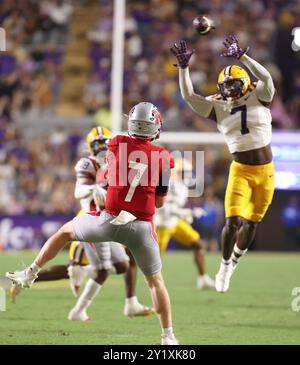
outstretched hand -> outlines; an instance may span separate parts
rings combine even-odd
[[[236,36],[235,35],[231,35],[227,37],[223,43],[223,44],[227,50],[227,51],[222,53],[221,56],[228,57],[233,57],[237,59],[240,59],[241,56],[247,52],[248,52],[249,48],[249,47],[245,50],[240,47],[239,42]]]
[[[180,40],[179,43],[180,44],[174,43],[173,45],[170,49],[170,50],[176,58],[177,60],[177,64],[174,64],[174,66],[182,68],[184,68],[188,67],[189,63],[191,57],[195,51],[196,50],[190,51],[188,51],[186,42],[184,40]]]

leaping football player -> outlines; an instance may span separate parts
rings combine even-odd
[[[191,225],[195,216],[199,217],[205,212],[200,208],[193,210],[185,207],[188,199],[188,188],[182,179],[182,173],[185,168],[190,168],[188,161],[179,159],[175,161],[175,167],[172,171],[169,190],[164,206],[156,210],[155,218],[154,220],[156,228],[158,241],[161,254],[165,252],[171,239],[175,239],[179,243],[193,248],[194,256],[194,260],[198,271],[197,288],[202,289],[207,289],[214,288],[214,282],[206,272],[205,265],[205,248],[199,234]]]
[[[105,208],[98,217],[88,214],[79,215],[64,225],[53,235],[49,238],[30,267],[18,272],[9,272],[5,275],[16,284],[20,284],[24,287],[31,287],[42,267],[49,261],[56,256],[66,243],[74,240],[84,242],[95,242],[95,246],[98,252],[101,242],[111,241],[125,244],[132,253],[138,266],[143,273],[150,290],[154,307],[158,316],[162,330],[161,345],[176,345],[177,341],[173,332],[170,300],[161,271],[161,260],[155,232],[153,228],[153,217],[156,207],[161,207],[164,203],[168,190],[170,171],[174,166],[174,160],[172,156],[167,150],[155,145],[151,142],[159,137],[163,120],[158,110],[152,103],[143,102],[136,105],[131,109],[128,119],[128,136],[118,135],[111,139],[108,145],[108,184]]]
[[[275,90],[271,75],[265,68],[246,54],[247,50],[242,49],[236,36],[232,35],[226,38],[223,43],[226,49],[222,56],[236,58],[251,71],[254,77],[258,80],[256,84],[252,83],[248,73],[245,69],[236,65],[230,65],[222,69],[218,78],[218,93],[211,96],[205,97],[195,93],[189,74],[189,61],[193,53],[188,51],[185,40],[175,43],[171,49],[177,60],[176,65],[179,69],[179,81],[182,97],[198,115],[215,120],[219,130],[224,136],[233,160],[231,164],[225,198],[226,223],[222,231],[221,241],[222,245],[222,259],[219,271],[216,276],[215,286],[218,292],[225,292],[229,289],[230,279],[242,256],[246,253],[254,238],[258,224],[264,217],[272,200],[274,189],[274,168],[272,160],[271,141],[272,130],[271,125],[272,118],[269,107],[274,96]]]

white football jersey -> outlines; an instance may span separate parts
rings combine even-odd
[[[154,217],[154,222],[155,226],[166,227],[170,228],[175,226],[180,218],[180,208],[184,207],[187,201],[188,197],[188,189],[184,183],[177,180],[171,179],[170,184],[169,191],[164,204],[162,208],[156,209],[156,213]]]
[[[229,149],[230,153],[247,151],[260,148],[268,145],[271,141],[271,137],[272,129],[271,125],[272,119],[270,109],[265,106],[258,100],[255,89],[233,102],[229,102],[216,95],[206,97],[213,103],[213,105],[216,115],[218,129],[224,136]]]
[[[96,182],[97,169],[97,165],[95,161],[94,161],[92,157],[84,157],[79,160],[75,166],[76,176],[75,198],[79,198],[82,209],[87,212],[94,210],[95,206],[93,199],[93,192],[94,186]]]

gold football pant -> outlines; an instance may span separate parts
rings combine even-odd
[[[199,233],[188,223],[180,218],[175,226],[171,227],[162,227],[158,226],[156,230],[158,242],[161,254],[165,252],[168,246],[170,239],[172,238],[181,243],[185,245],[190,245],[197,241],[200,237]]]
[[[263,165],[249,165],[238,163],[234,161],[231,164],[225,198],[225,206],[226,218],[235,216],[239,216],[251,221],[258,222],[262,220],[272,201],[274,190],[274,167],[273,162]]]

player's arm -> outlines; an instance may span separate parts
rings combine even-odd
[[[171,172],[170,169],[168,169],[160,173],[159,181],[156,187],[155,194],[155,207],[157,208],[161,208],[164,204],[168,193],[170,176]]]
[[[155,198],[155,207],[158,208],[164,207],[162,206],[164,205],[166,198],[166,196],[156,195]]]
[[[266,102],[271,102],[273,98],[275,93],[275,89],[273,81],[271,76],[267,69],[260,64],[249,56],[245,54],[240,57],[240,61],[246,66],[255,77],[258,80],[256,88],[256,93],[259,100]]]
[[[194,111],[198,114],[203,117],[207,117],[211,114],[213,107],[212,103],[203,96],[195,93],[189,73],[189,61],[194,51],[190,52],[187,50],[187,46],[185,41],[181,40],[178,45],[176,42],[170,49],[173,54],[177,60],[177,64],[173,65],[179,68],[179,82],[181,94],[183,98]]]
[[[245,50],[240,47],[238,39],[235,35],[229,35],[222,44],[226,47],[227,51],[222,53],[222,56],[235,58],[241,61],[251,72],[258,80],[256,91],[258,99],[262,101],[267,103],[271,102],[274,96],[275,90],[272,78],[269,72],[261,65],[259,63],[248,56],[246,54],[249,48],[249,47]]]
[[[184,68],[179,68],[179,82],[181,94],[183,98],[194,111],[199,115],[207,118],[211,114],[213,107],[212,102],[206,99],[205,97],[195,93],[189,73],[189,68],[188,67]]]
[[[74,195],[76,199],[82,199],[86,198],[91,197],[93,196],[93,192],[95,188],[95,170],[88,158],[81,158],[75,167],[76,175],[76,181]]]

